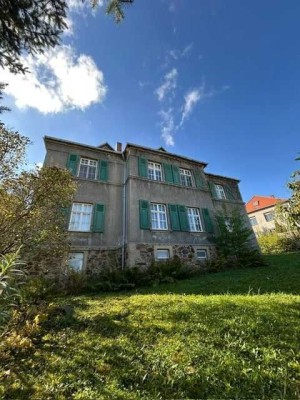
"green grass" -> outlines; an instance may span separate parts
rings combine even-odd
[[[284,399],[300,399],[300,367],[299,363],[300,323],[300,254],[295,254],[267,256],[270,266],[257,269],[240,270],[202,276],[195,279],[157,287],[136,293],[112,294],[72,297],[56,300],[56,304],[67,304],[72,306],[66,314],[54,314],[42,325],[42,329],[34,338],[34,347],[23,351],[6,352],[1,359],[3,373],[1,378],[0,399],[96,399]]]

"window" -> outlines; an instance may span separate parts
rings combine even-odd
[[[152,180],[161,181],[162,181],[162,171],[161,164],[156,163],[152,162],[148,162],[148,178]]]
[[[68,266],[72,269],[77,272],[81,272],[83,268],[84,258],[84,253],[69,253],[68,260]]]
[[[98,161],[85,158],[81,158],[80,161],[79,169],[78,174],[79,177],[89,179],[96,179],[97,166],[97,162]]]
[[[191,187],[193,186],[192,179],[192,175],[190,170],[182,169],[181,168],[179,169],[180,179],[181,185]]]
[[[254,207],[257,207],[259,205],[259,201],[254,201],[253,204]]]
[[[92,214],[93,209],[93,205],[89,204],[77,203],[73,203],[71,214],[71,216],[69,226],[69,230],[72,231],[90,231]]]
[[[222,185],[215,184],[215,189],[217,197],[217,198],[222,199],[226,199],[226,197],[224,189]]]
[[[152,229],[161,230],[166,230],[168,229],[167,220],[166,210],[166,206],[162,204],[159,204],[151,203],[151,208],[150,206],[151,212],[151,225]]]
[[[203,230],[200,215],[199,209],[195,208],[187,208],[188,218],[189,225],[190,231],[195,232],[202,232]]]
[[[206,260],[207,258],[207,250],[205,249],[196,249],[196,258],[199,260]]]
[[[264,216],[266,221],[269,222],[274,220],[274,213],[275,212],[272,211],[264,213]]]
[[[224,217],[224,223],[227,229],[227,231],[232,232],[233,230],[233,222],[231,218],[229,217]]]
[[[255,216],[251,217],[250,218],[250,222],[252,226],[254,226],[258,224],[257,220]]]
[[[157,260],[166,260],[170,258],[170,253],[169,249],[157,249],[156,251],[156,255],[155,255]]]

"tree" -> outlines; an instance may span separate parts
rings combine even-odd
[[[296,170],[291,176],[291,181],[286,185],[291,192],[291,196],[289,200],[285,203],[279,205],[278,208],[279,219],[286,221],[292,232],[297,235],[300,235],[300,170]],[[295,160],[300,162],[300,156]]]
[[[71,174],[66,170],[55,167],[50,167],[23,172],[16,174],[14,168],[7,170],[5,164],[9,153],[15,165],[21,160],[28,140],[16,132],[8,131],[2,125],[2,137],[0,143],[5,139],[5,144],[0,161],[0,170],[4,171],[0,183],[0,256],[12,253],[21,247],[20,255],[34,273],[43,273],[60,266],[61,260],[68,250],[68,242],[65,230],[65,209],[71,202],[75,187]]]
[[[4,91],[6,86],[8,85],[2,82],[0,82],[0,102],[3,98],[3,91]],[[10,109],[9,108],[4,106],[0,106],[0,114],[4,112],[5,111],[10,111]]]
[[[0,183],[7,179],[15,177],[18,171],[18,167],[24,163],[25,155],[25,151],[26,147],[30,142],[29,138],[21,135],[16,131],[6,128],[4,124],[0,122]]]
[[[22,63],[21,56],[25,53],[32,54],[43,53],[48,49],[54,47],[60,43],[60,34],[67,28],[66,19],[68,6],[66,0],[0,0],[0,68],[8,67],[12,73],[24,73],[27,71],[25,67]],[[114,16],[116,22],[121,22],[124,18],[124,14],[123,7],[127,4],[131,4],[135,0],[107,0],[106,13]],[[96,7],[99,0],[91,0],[91,6]]]
[[[217,249],[217,255],[223,267],[227,268],[237,267],[241,268],[262,265],[263,261],[260,254],[255,240],[253,231],[247,226],[243,217],[238,209],[234,209],[232,212],[226,215],[218,214],[216,218],[218,225],[219,234],[215,237],[213,239]]]

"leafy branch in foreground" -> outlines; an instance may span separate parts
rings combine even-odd
[[[24,64],[22,59],[22,55],[43,53],[49,49],[59,45],[61,40],[60,37],[63,32],[68,27],[66,21],[69,1],[63,0],[0,0],[0,68],[8,67],[11,72],[16,73],[26,73],[27,69]],[[114,16],[115,22],[121,22],[124,18],[123,6],[133,3],[133,0],[107,0],[106,13]],[[96,7],[100,0],[90,0],[91,7]]]

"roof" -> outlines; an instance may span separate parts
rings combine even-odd
[[[97,146],[93,146],[80,143],[64,139],[57,138],[45,135],[44,138],[44,140],[45,142],[50,141],[62,143],[69,145],[73,145],[82,147],[97,151],[103,151],[109,153],[113,153],[117,155],[121,154],[117,152],[113,149],[111,150],[108,148],[112,146],[109,145],[109,143],[107,147],[105,142],[103,145]]]
[[[205,162],[193,159],[183,156],[168,152],[163,148],[161,146],[159,149],[155,149],[131,143],[127,143],[124,152],[125,152],[128,147],[133,147],[139,149],[156,153],[161,153],[163,152],[172,157],[180,158],[181,159],[194,162],[203,165],[205,168],[208,164]]]
[[[259,210],[274,206],[279,203],[281,203],[287,201],[287,199],[276,198],[275,196],[262,196],[254,195],[246,204],[246,210],[248,214]]]
[[[108,150],[115,151],[113,147],[107,142],[104,143],[99,145],[98,147],[102,149],[106,149]]]
[[[231,180],[233,181],[240,182],[240,180],[238,179],[225,176],[219,175],[214,174],[205,172],[205,175],[209,177],[209,176],[214,178],[218,178]]]

